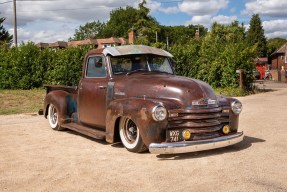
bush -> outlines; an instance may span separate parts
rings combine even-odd
[[[255,67],[253,61],[256,47],[249,46],[245,37],[245,30],[243,26],[239,26],[237,21],[228,26],[215,23],[212,27],[210,32],[204,37],[198,40],[194,39],[183,45],[176,45],[172,47],[171,52],[174,56],[174,58],[177,62],[176,69],[177,74],[193,78],[197,78],[207,82],[214,87],[221,87],[219,88],[231,87],[235,88],[239,86],[239,76],[236,72],[236,70],[241,69],[244,71],[243,82],[246,90],[250,90],[253,79],[252,72]]]
[[[53,49],[46,49],[40,50],[37,46],[30,42],[29,43],[20,45],[19,48],[3,49],[0,50],[0,89],[28,89],[41,87],[44,84],[48,84],[77,85],[81,75],[82,65],[83,59],[85,54],[89,49],[86,47],[73,48],[52,50]]]

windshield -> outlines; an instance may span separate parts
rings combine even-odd
[[[159,72],[173,74],[173,71],[171,66],[170,59],[167,57],[155,55],[123,55],[125,56],[120,56],[112,57],[111,55],[111,64],[112,70],[114,75],[121,74],[130,74],[134,72],[140,71],[153,72]]]

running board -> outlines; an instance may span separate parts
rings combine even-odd
[[[76,123],[66,123],[68,124],[64,124],[60,126],[68,129],[73,130],[80,133],[91,137],[96,139],[100,139],[100,140],[104,139],[106,135],[105,131],[102,131],[80,125]]]

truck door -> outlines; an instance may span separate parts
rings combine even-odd
[[[99,128],[105,128],[106,116],[106,94],[107,86],[109,79],[107,72],[106,62],[103,56],[99,55],[91,56],[87,59],[85,65],[86,65],[85,69],[84,76],[79,83],[78,96],[78,116],[81,123],[85,124]]]

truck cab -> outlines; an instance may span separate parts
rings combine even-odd
[[[152,153],[160,154],[175,153],[183,153],[223,147],[237,143],[243,140],[243,132],[239,130],[238,123],[242,105],[237,99],[220,96],[216,96],[212,88],[207,84],[199,80],[184,77],[176,76],[171,54],[163,50],[142,45],[128,45],[88,51],[84,59],[81,79],[77,87],[46,85],[47,93],[44,102],[44,115],[48,120],[52,129],[57,130],[70,129],[97,139],[104,139],[109,143],[121,141],[130,152],[142,152],[148,150]]]

